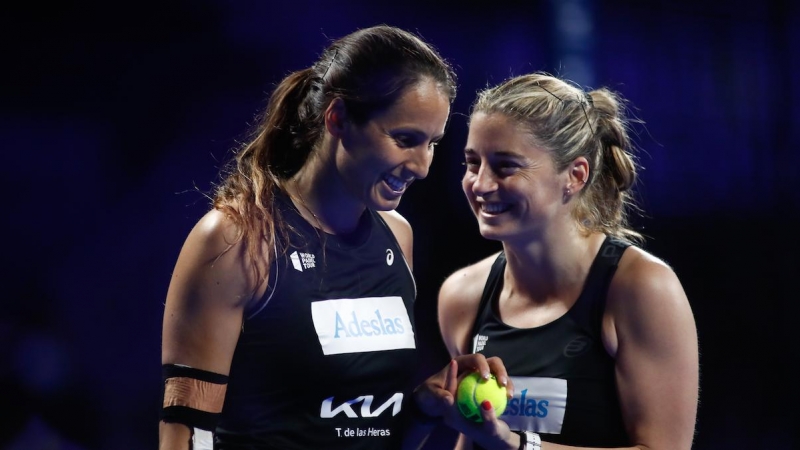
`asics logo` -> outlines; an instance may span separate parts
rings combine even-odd
[[[394,260],[394,255],[391,249],[387,249],[386,252],[386,262],[388,266],[391,266],[393,264]]]

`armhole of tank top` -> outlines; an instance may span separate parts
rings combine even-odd
[[[482,322],[487,306],[491,307],[490,303],[492,302],[496,289],[499,277],[501,276],[506,264],[504,252],[501,251],[496,258],[492,265],[483,291],[480,300],[470,336],[469,336],[472,340],[478,332],[481,321]]]
[[[394,245],[396,250],[400,253],[401,258],[405,265],[408,274],[414,287],[414,299],[416,300],[418,294],[417,289],[416,280],[408,262],[390,226],[385,221],[381,215],[376,210],[368,209],[371,215],[381,226],[387,234]]]
[[[254,305],[250,312],[245,316],[245,320],[250,320],[261,312],[267,305],[275,293],[279,279],[279,263],[277,242],[273,243],[274,257],[270,265],[269,278],[267,288],[265,292],[261,297],[260,301]]]
[[[623,254],[631,244],[619,239],[609,236],[608,235],[601,248],[604,271],[598,276],[602,276],[602,288],[600,292],[603,294],[602,303],[604,309],[610,283],[617,270],[620,260]],[[610,248],[615,248],[619,250],[613,254],[607,254]]]
[[[585,286],[576,303],[570,311],[570,315],[583,327],[593,334],[601,333],[602,327],[602,317],[604,313],[608,292],[612,278],[616,272],[620,258],[630,244],[610,236],[606,236],[590,269]],[[621,251],[612,254],[608,254],[610,248],[616,248]]]

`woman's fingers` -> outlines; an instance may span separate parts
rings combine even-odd
[[[444,389],[450,393],[453,397],[455,397],[458,385],[458,370],[459,366],[457,361],[453,358],[448,365],[446,375],[446,379]]]
[[[501,359],[497,357],[491,357],[487,359],[487,364],[489,365],[491,373],[495,375],[499,384],[506,387],[507,391],[507,397],[510,398],[514,396],[514,389],[513,382],[509,376]]]

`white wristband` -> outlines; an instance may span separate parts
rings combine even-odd
[[[541,438],[538,433],[530,431],[520,431],[520,437],[523,438],[524,436],[524,445],[520,445],[522,450],[541,450]]]

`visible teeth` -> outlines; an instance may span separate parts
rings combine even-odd
[[[392,190],[399,192],[403,191],[407,186],[406,182],[402,179],[388,174],[384,176],[384,181],[389,185]]]
[[[506,203],[481,203],[481,210],[484,212],[494,214],[503,212],[509,209],[510,205]]]

